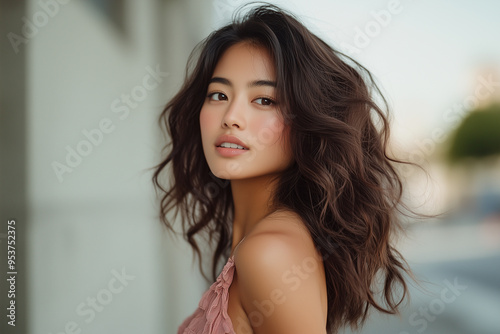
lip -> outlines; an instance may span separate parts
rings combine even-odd
[[[216,147],[216,150],[221,156],[226,157],[232,157],[244,154],[250,150],[236,149],[230,148]]]
[[[239,145],[243,147],[247,150],[249,150],[248,146],[242,141],[238,138],[234,136],[228,135],[222,135],[217,138],[215,145],[218,149],[228,149],[219,147],[223,142],[233,143]],[[234,150],[238,150],[238,149],[232,149]],[[244,151],[240,149],[239,150],[240,151]]]

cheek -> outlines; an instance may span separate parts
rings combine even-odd
[[[204,134],[210,133],[211,129],[215,129],[214,125],[216,125],[218,121],[216,117],[215,118],[215,114],[207,112],[208,111],[203,108],[202,108],[199,116],[200,128],[202,136],[204,136]]]
[[[263,145],[271,147],[278,146],[283,141],[282,136],[284,128],[283,122],[276,116],[269,116],[267,117],[263,117],[258,119],[253,122],[253,125],[256,130],[257,138],[256,138],[259,145]]]

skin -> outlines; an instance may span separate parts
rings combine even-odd
[[[288,333],[326,333],[327,298],[324,269],[320,254],[316,249],[309,233],[300,217],[295,213],[288,210],[273,211],[269,206],[271,195],[276,186],[275,177],[294,161],[288,144],[289,130],[285,125],[278,111],[275,96],[275,68],[271,57],[266,49],[246,42],[241,42],[229,48],[220,59],[214,71],[200,115],[200,126],[205,157],[212,172],[218,177],[230,180],[234,204],[233,238],[232,243],[236,270],[229,292],[228,313],[236,333]],[[217,138],[222,134],[235,135],[250,149],[239,156],[223,157],[217,151],[215,145]],[[235,249],[236,245],[244,238],[243,242]],[[251,84],[259,81],[260,85]]]

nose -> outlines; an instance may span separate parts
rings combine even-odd
[[[221,126],[224,128],[236,128],[241,129],[245,128],[246,124],[244,115],[245,111],[245,105],[243,101],[239,102],[236,99],[229,104],[227,109],[222,120]]]

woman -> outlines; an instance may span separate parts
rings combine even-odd
[[[407,292],[404,274],[409,271],[404,261],[389,241],[398,224],[395,216],[401,197],[402,185],[392,163],[398,161],[385,155],[389,133],[387,117],[375,103],[370,89],[379,92],[368,71],[350,58],[333,49],[307,29],[290,14],[273,5],[262,5],[249,11],[245,16],[214,32],[199,45],[200,52],[195,65],[178,94],[167,104],[160,118],[172,139],[170,151],[164,161],[158,165],[153,178],[155,185],[164,193],[161,203],[161,217],[166,226],[173,228],[166,215],[174,209],[181,212],[185,237],[201,258],[196,236],[207,235],[216,245],[213,258],[212,274],[216,280],[203,296],[198,308],[179,328],[179,333],[334,333],[343,325],[355,327],[363,323],[370,307],[392,314],[396,313]],[[168,186],[162,185],[160,178],[165,173],[172,181]],[[222,272],[216,276],[222,263]]]

